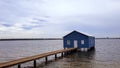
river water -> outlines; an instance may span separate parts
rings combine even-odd
[[[44,59],[37,60],[37,62],[38,68],[120,68],[120,39],[96,39],[95,42],[95,50],[92,50],[88,52],[77,52],[73,54],[65,56],[64,58],[61,58],[57,60],[55,60],[54,61],[54,56],[50,56],[49,58],[50,64],[49,62],[46,66],[44,63]],[[0,41],[0,63],[1,63],[12,60],[21,58],[38,54],[43,53],[60,49],[63,49],[63,41],[61,40],[21,40],[17,41]],[[24,66],[30,68],[28,67],[32,66],[32,62],[28,62],[30,63],[26,63],[21,66],[24,67]],[[60,56],[59,54],[58,56]],[[52,58],[53,60],[51,60]]]

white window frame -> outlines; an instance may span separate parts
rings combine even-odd
[[[70,40],[67,40],[67,45],[70,45]]]
[[[81,40],[81,45],[84,45],[85,43],[85,41],[83,40]]]

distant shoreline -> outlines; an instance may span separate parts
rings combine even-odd
[[[120,38],[94,38],[97,39],[120,39]]]
[[[0,41],[7,41],[20,40],[64,40],[61,38],[17,38],[15,39],[0,39]],[[120,39],[120,38],[94,38],[97,39]]]
[[[62,40],[62,38],[18,38],[16,39],[0,39],[0,41],[6,41],[19,40]]]

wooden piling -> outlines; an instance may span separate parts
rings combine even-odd
[[[36,68],[37,67],[36,62],[36,60],[34,60],[34,68]]]
[[[57,60],[57,54],[55,54],[55,60]]]
[[[21,68],[21,64],[18,64],[18,68]]]
[[[46,55],[45,60],[45,64],[49,63],[48,62],[48,57]]]
[[[61,56],[62,58],[64,56],[62,51]]]

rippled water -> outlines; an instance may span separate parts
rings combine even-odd
[[[11,60],[20,58],[34,55],[47,52],[50,51],[61,49],[63,49],[62,43],[63,45],[62,40],[23,40],[17,41],[19,40],[16,41],[0,41],[0,62],[4,62],[9,61]]]
[[[92,50],[88,52],[78,52],[71,55],[69,55],[65,57],[62,59],[57,60],[56,62],[53,62],[46,66],[43,66],[43,68],[120,68],[120,39],[97,39],[96,41],[96,45],[95,50]]]
[[[53,61],[46,65],[42,64],[39,64],[38,62],[39,68],[120,68],[120,39],[96,39],[96,43],[95,50],[92,50],[88,52],[79,52],[69,55],[68,55],[63,58],[59,59],[55,61]],[[11,60],[19,58],[33,55],[41,53],[55,50],[62,49],[62,43],[63,45],[62,40],[30,40],[32,41],[28,40],[30,41],[0,41],[0,62],[8,61]]]

